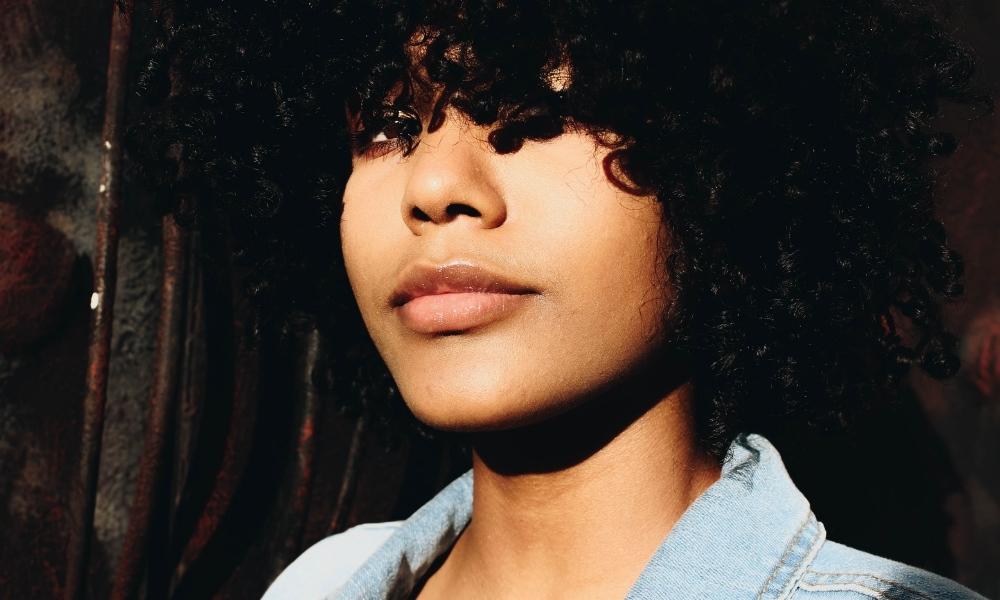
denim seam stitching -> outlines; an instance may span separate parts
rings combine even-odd
[[[861,583],[851,582],[842,582],[844,583],[820,584],[816,584],[800,583],[800,589],[809,592],[820,592],[849,591],[863,594],[877,600],[902,600],[897,595],[890,596],[881,591],[870,587]]]
[[[897,581],[885,578],[869,573],[841,572],[831,572],[808,570],[807,574],[822,576],[841,576],[867,578],[885,584],[914,595],[916,597],[925,600],[935,600],[931,597],[922,592],[901,583]],[[840,583],[858,583],[856,582],[839,582],[828,584],[818,584],[821,585],[837,585]],[[859,583],[857,584],[865,587],[869,587]],[[878,592],[884,595],[886,592]]]
[[[807,528],[814,523],[818,524],[811,511],[807,512],[802,522],[786,546],[782,555],[761,588],[757,596],[758,600],[762,600],[769,591],[771,586],[777,578],[783,567],[788,566],[793,556],[801,556],[796,551],[802,546],[806,545]],[[798,566],[790,575],[787,582],[779,593],[775,594],[775,598],[784,598],[788,596],[788,591],[794,588],[794,583],[800,579],[805,570],[808,563],[805,559],[810,555],[814,555],[815,544],[811,544],[800,561]],[[812,535],[810,541],[815,539],[816,535]],[[817,529],[816,534],[820,533]]]
[[[798,585],[822,547],[826,537],[825,527],[816,519],[814,514],[811,513],[811,522],[815,524],[816,531],[813,537],[812,544],[808,552],[803,558],[795,574],[789,581],[781,596],[782,599],[791,597]]]

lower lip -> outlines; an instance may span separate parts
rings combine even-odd
[[[530,295],[524,294],[461,292],[428,295],[415,298],[396,309],[401,320],[406,327],[418,333],[432,334],[461,332],[488,324],[501,319],[521,306]]]

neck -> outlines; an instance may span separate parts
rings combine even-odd
[[[719,477],[719,463],[697,448],[689,383],[651,397],[648,389],[590,401],[571,412],[535,426],[477,436],[473,439],[474,457],[473,518],[441,568],[428,583],[426,597],[623,597],[686,508]]]

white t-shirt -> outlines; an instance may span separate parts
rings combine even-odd
[[[361,524],[338,534],[324,538],[310,547],[291,563],[267,589],[261,600],[309,600],[325,598],[340,588],[350,577],[400,526],[404,521]]]

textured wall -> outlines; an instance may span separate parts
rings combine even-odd
[[[94,200],[97,188],[99,143],[111,2],[15,1],[4,1],[0,16],[0,228],[4,232],[0,258],[0,354],[0,498],[4,499],[0,525],[6,539],[0,547],[0,588],[19,597],[48,597],[61,587],[65,560],[67,484],[76,463],[85,368],[94,227]],[[125,226],[120,278],[124,299],[116,328],[116,353],[109,404],[113,425],[108,432],[105,477],[97,515],[97,537],[112,549],[120,536],[120,510],[125,501],[135,456],[129,440],[141,435],[147,370],[128,367],[150,361],[151,331],[148,323],[154,322],[157,264],[156,240],[148,235],[146,219],[136,214]],[[99,544],[96,555],[101,563],[107,549]]]

